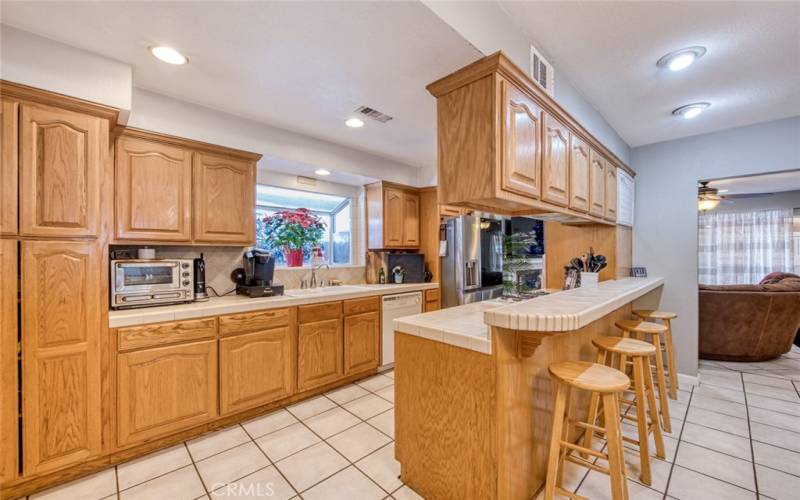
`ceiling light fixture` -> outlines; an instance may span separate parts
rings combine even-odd
[[[674,51],[660,58],[657,62],[657,66],[663,68],[667,68],[672,71],[680,71],[691,65],[695,60],[703,56],[706,52],[705,47],[699,46],[694,46]]]
[[[698,210],[703,212],[715,209],[720,203],[722,199],[719,195],[717,189],[709,186],[708,185],[710,181],[700,181],[700,185],[698,188]]]
[[[682,106],[673,110],[672,113],[673,115],[682,117],[685,119],[690,119],[694,118],[703,112],[707,108],[711,105],[707,102],[699,102]]]
[[[345,123],[348,127],[355,128],[359,128],[364,126],[364,121],[358,118],[350,118],[345,121]]]
[[[326,176],[330,175],[331,172],[325,169],[316,169],[314,173],[321,176]]]
[[[188,59],[178,51],[168,46],[154,46],[149,49],[150,51],[155,57],[164,62],[175,65],[182,65],[187,63]]]

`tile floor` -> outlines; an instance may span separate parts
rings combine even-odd
[[[408,499],[421,498],[399,480],[399,465],[394,459],[394,384],[392,371],[347,386],[293,406],[112,468],[82,479],[30,497],[36,499],[97,500],[108,498],[161,500],[232,497],[236,498],[305,499]],[[794,348],[790,353],[767,363],[732,363],[700,361],[701,386],[681,389],[678,401],[670,401],[674,432],[665,435],[666,460],[653,459],[651,487],[638,483],[638,462],[632,448],[626,451],[631,499],[733,500],[738,499],[800,499],[800,349]],[[607,476],[568,464],[564,484],[571,490],[593,499],[610,498]],[[624,423],[624,432],[634,435],[636,428]]]

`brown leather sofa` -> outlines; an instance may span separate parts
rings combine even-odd
[[[800,279],[787,278],[776,284],[750,285],[699,285],[699,357],[703,359],[733,361],[762,361],[774,358],[789,351],[800,325]]]

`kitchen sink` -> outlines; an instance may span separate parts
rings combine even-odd
[[[348,286],[335,286],[300,289],[289,289],[284,291],[284,295],[292,297],[314,296],[323,295],[331,295],[341,293],[357,292],[364,291],[366,287],[354,286],[350,285]]]

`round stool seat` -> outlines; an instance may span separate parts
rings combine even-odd
[[[633,314],[643,319],[670,320],[677,318],[677,314],[671,312],[665,311],[653,310],[642,309],[638,310],[634,310]]]
[[[602,393],[611,393],[623,391],[629,388],[630,380],[627,375],[616,369],[600,364],[578,361],[567,361],[550,364],[549,370],[554,377],[570,385],[582,389]]]
[[[623,330],[639,333],[652,334],[659,334],[667,332],[667,328],[665,325],[661,324],[638,320],[621,320],[615,322],[615,326]]]
[[[619,354],[623,354],[629,356],[649,356],[655,353],[656,349],[654,345],[650,343],[633,339],[627,338],[608,336],[602,336],[592,340],[595,346],[600,349]]]

